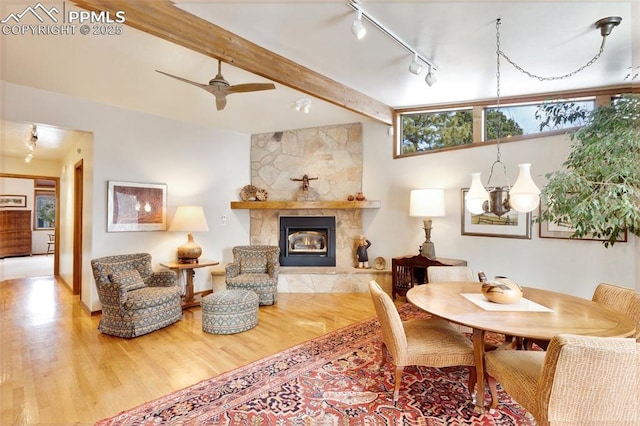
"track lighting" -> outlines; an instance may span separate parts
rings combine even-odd
[[[419,59],[417,53],[414,53],[414,55],[411,63],[409,67],[409,71],[414,74],[418,75],[422,72],[423,66],[419,61]]]
[[[358,0],[351,0],[347,5],[357,12],[356,18],[352,24],[351,30],[356,38],[361,39],[367,33],[361,18],[365,18],[371,25],[379,30],[385,35],[394,41],[412,54],[413,58],[408,70],[415,75],[421,74],[425,63],[429,68],[430,72],[427,76],[426,81],[430,86],[437,81],[433,73],[439,69],[436,66],[416,49],[403,40],[387,28],[368,12],[362,8]]]
[[[362,21],[362,11],[358,9],[357,12],[356,17],[353,22],[351,28],[351,30],[354,36],[359,40],[363,38],[366,34],[367,31]]]
[[[27,153],[24,160],[27,164],[32,160],[37,144],[38,139],[37,126],[33,124],[29,139],[25,142],[25,146],[27,150]]]
[[[425,81],[430,87],[437,82],[437,79],[434,74],[431,66],[429,66],[429,69],[427,74],[425,78]]]
[[[311,99],[307,98],[300,98],[295,102],[295,106],[296,111],[301,111],[307,114],[310,112],[311,103]]]

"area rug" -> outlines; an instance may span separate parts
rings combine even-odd
[[[531,416],[499,388],[500,404],[496,410],[482,414],[476,413],[466,387],[469,371],[463,367],[439,368],[405,367],[399,399],[395,404],[392,400],[393,382],[393,367],[390,361],[380,370],[381,352],[380,328],[377,319],[373,317],[296,346],[248,365],[199,383],[98,422],[99,426],[116,425],[251,425],[260,426],[319,425],[336,426],[365,425],[369,426],[386,425],[536,425]],[[403,320],[427,315],[408,303],[398,307]]]

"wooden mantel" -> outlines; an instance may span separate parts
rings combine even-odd
[[[314,209],[375,209],[381,207],[381,202],[376,200],[368,201],[348,201],[343,201],[258,201],[232,201],[230,205],[231,209],[275,210]]]

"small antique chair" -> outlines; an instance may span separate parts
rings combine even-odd
[[[174,271],[168,270],[152,272],[151,255],[146,253],[138,253],[103,257],[91,260],[91,264],[102,308],[102,315],[98,328],[102,333],[127,338],[139,336],[159,329],[179,321],[182,317],[181,288],[177,283],[177,276]]]
[[[54,253],[55,249],[55,234],[46,234],[48,235],[47,248],[47,252],[45,253],[49,254]]]
[[[231,290],[236,289],[251,290],[259,294],[259,305],[273,305],[277,299],[277,287],[279,271],[280,266],[279,261],[280,250],[278,246],[262,245],[252,245],[248,246],[237,246],[232,249],[234,261],[226,265],[225,269],[226,277],[226,288]]]

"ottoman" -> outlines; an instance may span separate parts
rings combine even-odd
[[[213,293],[206,296],[201,300],[202,316],[202,327],[203,331],[214,334],[233,334],[248,330],[254,327],[258,324],[258,317],[259,297],[255,292],[248,290],[241,290],[224,290]]]

